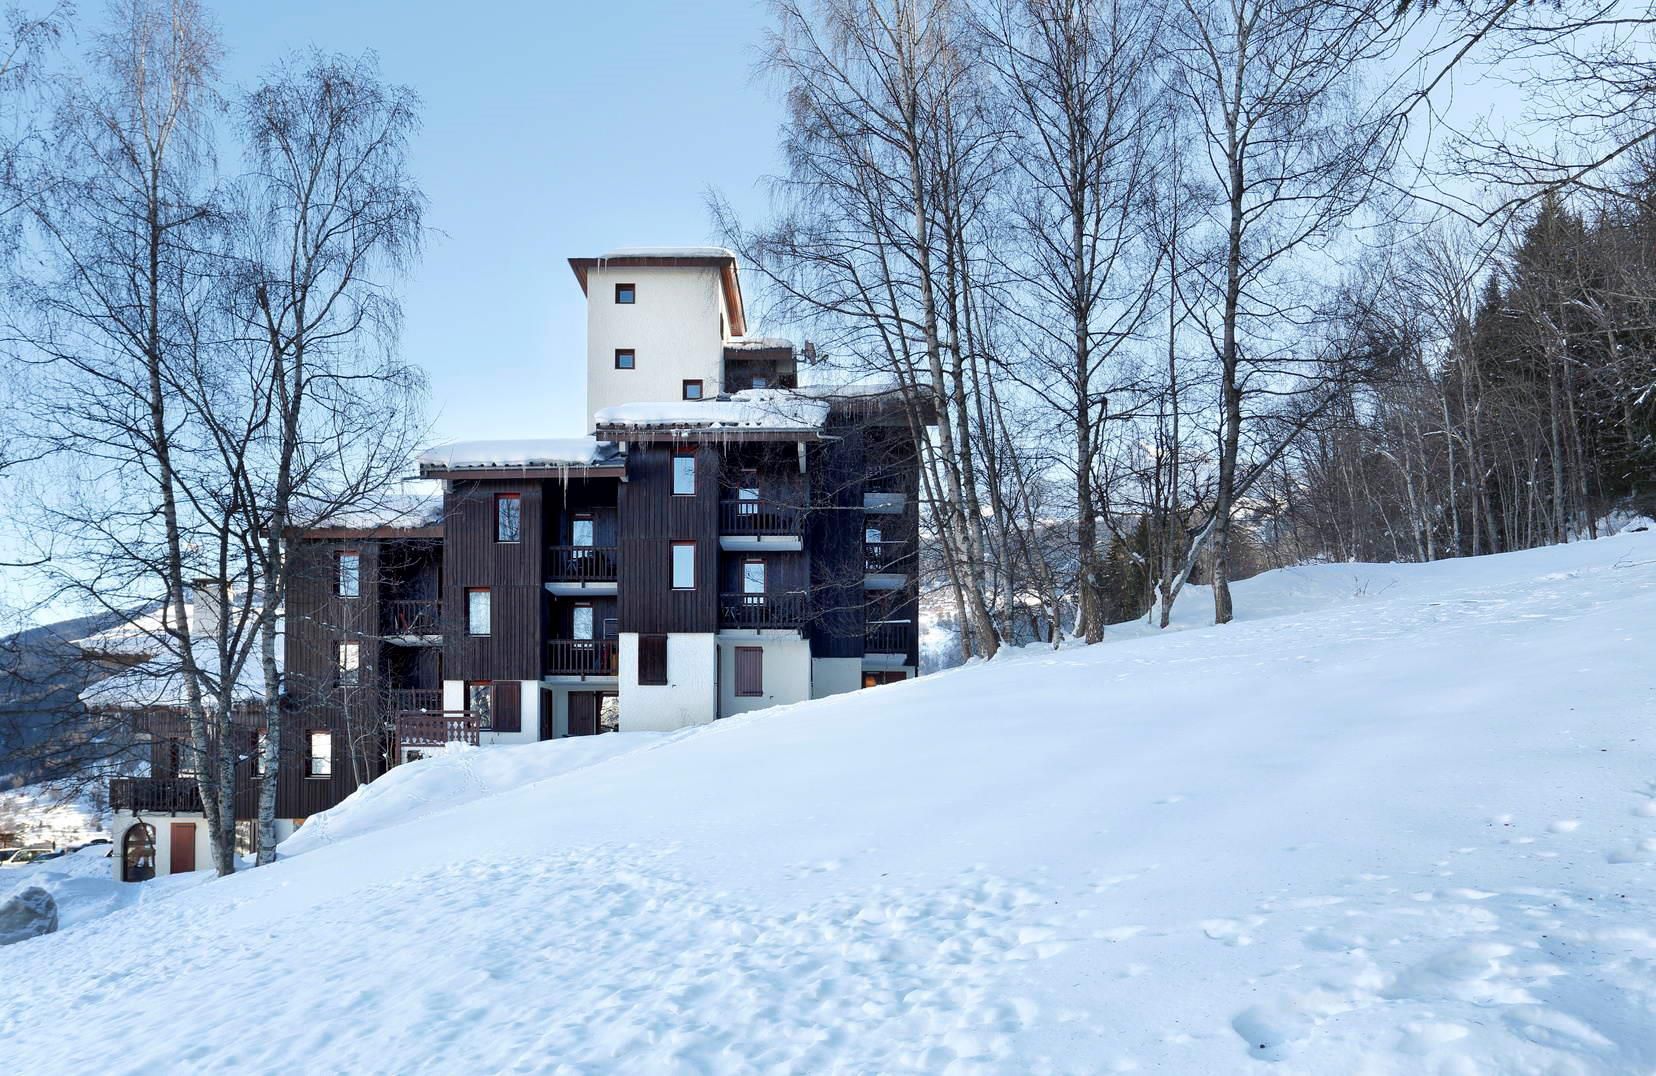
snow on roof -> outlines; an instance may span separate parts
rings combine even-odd
[[[606,260],[632,258],[721,258],[736,259],[736,254],[729,249],[717,246],[633,246],[617,248],[599,257],[601,261]]]
[[[116,626],[74,642],[75,646],[93,656],[113,658],[121,665],[114,673],[80,691],[79,699],[88,707],[134,709],[185,705],[187,696],[180,649],[164,628],[172,620],[159,603]],[[193,632],[191,642],[196,664],[210,682],[217,678],[220,663],[209,615],[192,594],[184,612]],[[255,645],[237,676],[233,694],[241,700],[258,700],[264,697],[263,671]],[[276,659],[279,672],[285,663],[285,633],[278,622]]]
[[[418,461],[421,466],[443,469],[475,468],[576,467],[600,465],[611,461],[617,451],[613,445],[598,441],[591,436],[568,438],[541,438],[464,441],[435,447],[421,454]]]
[[[710,400],[629,403],[605,408],[596,413],[595,420],[598,427],[634,427],[638,428],[683,427],[785,431],[819,430],[828,416],[829,404],[785,389],[751,389]]]
[[[731,350],[757,350],[792,349],[793,345],[790,339],[779,337],[733,337],[725,341],[724,348]]]
[[[440,490],[427,492],[392,495],[380,498],[372,503],[357,506],[334,515],[318,525],[322,527],[353,529],[416,528],[433,526],[441,523],[443,516],[443,496]]]

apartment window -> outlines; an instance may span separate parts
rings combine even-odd
[[[764,389],[768,387],[767,379],[762,375],[756,375],[752,378],[751,385],[752,389]]]
[[[638,641],[637,681],[641,685],[652,685],[661,686],[668,684],[667,651],[667,635],[640,635]]]
[[[738,513],[742,515],[757,515],[759,508],[759,484],[757,469],[744,469],[741,473],[740,485],[737,491]]]
[[[356,642],[341,642],[336,644],[336,680],[339,686],[356,686],[360,681],[360,645]]]
[[[466,590],[467,626],[467,634],[474,636],[487,636],[491,634],[491,591],[486,588],[471,588]]]
[[[594,520],[591,514],[584,513],[575,515],[571,524],[571,544],[576,547],[589,548],[594,545]]]
[[[630,370],[635,369],[636,363],[635,349],[619,349],[614,350],[614,367],[619,370]]]
[[[312,730],[307,733],[307,778],[329,778],[332,772],[332,737],[330,732],[323,730]]]
[[[759,697],[763,695],[762,678],[762,667],[763,649],[759,647],[750,647],[740,646],[734,648],[734,679],[735,695],[739,697]]]
[[[686,400],[703,400],[704,382],[699,379],[687,379],[682,382],[682,397]]]
[[[674,496],[693,496],[695,492],[696,464],[694,448],[675,448],[672,458],[672,492]]]
[[[616,304],[630,305],[635,303],[636,292],[635,283],[616,283],[614,287]]]
[[[489,681],[467,681],[466,686],[466,700],[467,710],[477,718],[481,729],[493,729],[494,684]]]
[[[882,537],[883,533],[882,528],[877,526],[869,526],[865,528],[865,542],[873,544],[880,543],[883,539]]]
[[[590,641],[594,639],[594,610],[591,604],[578,604],[573,607],[571,616],[572,638],[579,641]]]
[[[674,541],[671,547],[671,566],[672,586],[674,590],[695,590],[696,558],[696,543],[692,541]]]
[[[360,592],[360,554],[355,551],[341,551],[336,554],[336,564],[335,579],[337,596],[352,598],[358,597]]]
[[[766,591],[766,563],[764,559],[755,557],[744,560],[742,567],[742,593],[747,596],[763,596]]]
[[[515,493],[495,495],[496,541],[500,543],[519,543],[521,539],[521,495]]]

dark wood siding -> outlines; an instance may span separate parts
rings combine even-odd
[[[670,449],[662,445],[637,445],[628,455],[628,481],[621,486],[619,510],[621,524],[619,582],[621,631],[651,633],[684,632],[711,633],[717,630],[719,463],[716,450],[705,446],[696,449],[696,495],[672,496]],[[696,542],[696,590],[674,591],[671,578],[671,543],[676,540]]]
[[[543,568],[545,542],[542,481],[452,482],[446,501],[444,557],[445,608],[445,677],[463,680],[538,680],[541,674],[546,608]],[[494,502],[497,493],[519,493],[522,499],[522,538],[518,543],[495,542]],[[491,624],[489,636],[468,636],[465,631],[465,591],[482,587],[490,590]]]

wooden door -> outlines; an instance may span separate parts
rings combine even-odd
[[[174,874],[192,872],[196,869],[196,824],[173,822],[170,828],[170,873]]]
[[[598,731],[598,694],[591,692],[574,692],[569,695],[569,735],[574,736],[596,735]]]

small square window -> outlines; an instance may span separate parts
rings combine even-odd
[[[617,370],[630,370],[635,369],[636,363],[635,349],[623,349],[617,348],[614,353],[614,365]]]
[[[630,305],[635,303],[635,283],[616,283],[615,288],[615,303]]]
[[[684,400],[703,400],[704,385],[703,381],[698,379],[684,380],[682,384],[682,395]]]

